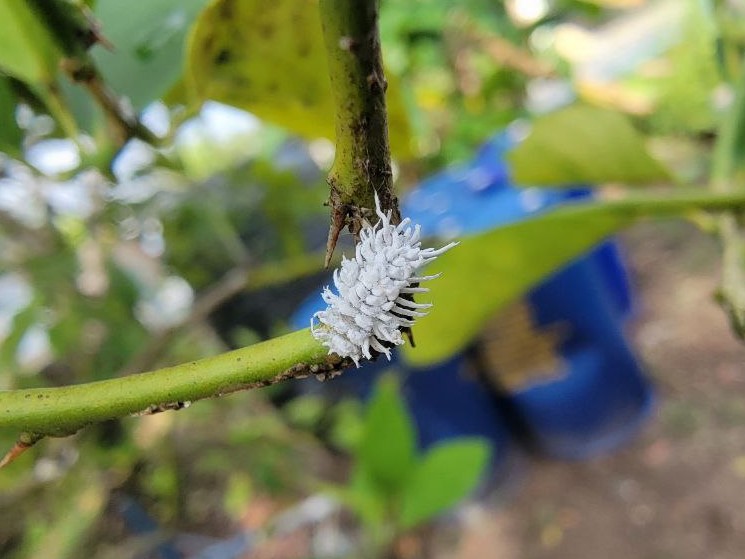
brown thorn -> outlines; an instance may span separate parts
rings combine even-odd
[[[109,51],[112,52],[116,50],[113,44],[102,32],[102,24],[97,20],[92,12],[89,8],[84,6],[82,9],[85,19],[89,26],[89,30],[95,42],[101,45]]]
[[[340,234],[345,225],[346,219],[346,213],[344,210],[337,207],[332,207],[331,214],[331,220],[327,242],[326,253],[324,261],[324,267],[328,268]]]
[[[406,327],[402,329],[402,332],[407,336],[409,343],[412,348],[416,347],[413,331],[411,327]]]
[[[94,27],[93,31],[93,35],[97,43],[101,45],[105,48],[110,52],[114,52],[116,50],[114,45],[106,36],[102,34],[100,30]]]
[[[12,463],[35,444],[41,437],[23,438],[23,437],[18,440],[8,452],[0,460],[0,469]]]

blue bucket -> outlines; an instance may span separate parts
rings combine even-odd
[[[652,390],[626,341],[619,318],[618,295],[608,281],[608,269],[603,259],[616,247],[604,245],[557,273],[530,293],[527,299],[538,329],[559,325],[563,334],[556,347],[560,363],[555,377],[546,382],[531,382],[509,394],[512,405],[526,425],[529,442],[539,451],[550,456],[578,459],[588,457],[611,450],[630,438],[647,417],[652,407]]]
[[[553,457],[576,459],[592,456],[615,448],[634,435],[652,410],[653,392],[624,336],[623,324],[633,309],[627,275],[616,243],[608,241],[558,271],[532,290],[518,303],[495,318],[497,333],[488,328],[478,345],[481,349],[481,374],[497,394],[504,415],[509,418],[511,429],[536,452]],[[448,238],[492,229],[546,211],[557,204],[590,195],[590,190],[582,187],[557,189],[518,188],[511,184],[504,154],[514,144],[508,133],[503,133],[486,143],[472,161],[432,177],[410,192],[403,202],[403,213],[422,225],[423,234]],[[505,382],[506,372],[522,372],[517,381]],[[503,358],[498,352],[514,355],[511,361]],[[519,335],[509,336],[513,329],[522,329]],[[535,361],[542,351],[543,362]]]

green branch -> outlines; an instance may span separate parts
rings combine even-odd
[[[35,436],[67,436],[90,424],[131,415],[146,414],[177,407],[184,403],[217,396],[240,390],[265,386],[289,379],[315,374],[325,378],[348,364],[336,356],[327,356],[327,349],[314,339],[306,329],[251,346],[208,358],[150,372],[90,383],[63,387],[16,390],[0,392],[0,428],[14,429]]]
[[[580,202],[563,206],[567,211],[574,207],[579,212],[586,212],[596,205],[600,205],[613,211],[614,215],[624,215],[631,218],[654,217],[658,218],[677,217],[687,213],[699,211],[716,212],[739,211],[745,210],[745,191],[721,193],[714,193],[707,190],[677,189],[662,192],[643,194],[631,194],[615,200],[592,202]]]
[[[736,97],[720,127],[712,161],[711,187],[714,192],[735,194],[745,192],[745,65],[743,65],[736,86]],[[741,338],[745,338],[745,233],[741,221],[744,212],[729,212],[718,219],[718,232],[722,242],[723,250],[722,275],[718,295],[718,299],[729,317],[732,328]]]
[[[326,260],[330,259],[340,232],[347,224],[356,236],[361,226],[361,208],[374,208],[374,192],[378,193],[383,209],[393,209],[395,222],[400,220],[397,200],[393,194],[385,96],[387,85],[383,70],[378,27],[378,0],[320,0],[319,6],[329,71],[335,105],[336,157],[328,178],[330,189],[331,221]]]

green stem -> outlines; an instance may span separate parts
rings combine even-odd
[[[330,188],[331,224],[327,254],[327,261],[331,256],[340,231],[349,224],[356,235],[361,226],[360,208],[374,208],[374,192],[378,193],[383,209],[393,209],[394,220],[400,220],[397,200],[393,194],[385,96],[387,85],[383,70],[378,27],[378,0],[320,0],[319,7],[331,83],[335,103],[336,157],[328,178]]]
[[[42,100],[45,105],[47,110],[60,127],[64,135],[76,142],[79,140],[79,129],[74,117],[71,112],[61,94],[57,83],[51,83],[41,86],[38,90],[38,97]]]
[[[662,217],[676,217],[687,212],[700,211],[716,212],[745,210],[745,191],[718,193],[705,190],[690,190],[676,189],[671,191],[656,195],[648,194],[633,194],[620,199],[600,202],[605,208],[610,208],[618,215],[626,215],[630,217],[643,217],[647,216]],[[596,205],[594,202],[576,204],[577,211],[583,211]],[[567,210],[573,206],[566,206]]]
[[[742,185],[745,178],[745,65],[741,70],[736,87],[736,93],[734,101],[724,118],[720,127],[713,156],[711,176],[712,188],[717,191],[729,191],[735,189],[737,184]]]
[[[154,371],[113,379],[64,387],[17,390],[0,392],[0,428],[8,428],[37,435],[66,436],[85,426],[94,423],[135,414],[151,413],[160,409],[167,409],[177,403],[191,402],[240,390],[255,388],[306,375],[332,373],[346,364],[336,356],[329,356],[326,349],[312,337],[306,329],[251,346],[204,359]]]
[[[721,124],[713,157],[711,177],[711,187],[713,191],[723,193],[735,193],[745,191],[745,65],[742,66],[736,87],[736,95],[733,104]],[[732,328],[741,338],[745,338],[745,232],[739,221],[743,212],[727,212],[718,219],[718,232],[722,242],[723,251],[722,260],[722,274],[719,290],[719,301],[729,317]]]

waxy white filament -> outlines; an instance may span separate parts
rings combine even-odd
[[[396,226],[391,224],[391,212],[383,213],[376,193],[376,214],[380,219],[375,226],[366,226],[361,231],[353,259],[342,258],[341,267],[334,271],[333,280],[338,294],[325,287],[322,296],[329,307],[314,314],[311,320],[312,335],[329,349],[329,353],[351,358],[357,366],[363,357],[370,359],[372,350],[382,353],[390,360],[392,351],[381,342],[397,345],[404,343],[400,328],[412,326],[416,318],[427,314],[422,310],[430,308],[432,304],[418,304],[404,297],[410,294],[429,292],[427,288],[418,287],[419,283],[435,278],[440,275],[416,276],[417,271],[457,244],[453,242],[439,249],[421,248],[419,225],[412,226],[408,217]]]

